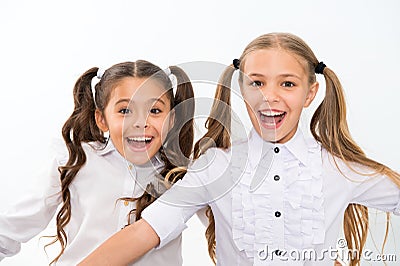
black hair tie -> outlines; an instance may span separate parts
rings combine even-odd
[[[233,61],[233,65],[235,69],[239,69],[240,64],[240,60],[238,59],[234,59]]]
[[[322,61],[320,62],[319,62],[315,68],[315,73],[318,74],[323,74],[323,71],[326,66]]]

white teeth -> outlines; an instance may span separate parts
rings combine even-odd
[[[132,141],[141,142],[150,141],[151,139],[151,137],[131,137],[133,138],[128,138],[128,141]]]
[[[268,111],[260,111],[261,115],[268,116],[280,116],[284,114],[286,112],[278,112],[270,110],[266,110]]]

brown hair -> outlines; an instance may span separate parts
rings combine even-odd
[[[346,117],[346,105],[342,87],[335,73],[326,66],[323,72],[326,84],[326,90],[325,97],[313,115],[310,126],[311,131],[315,139],[331,154],[341,159],[354,171],[349,163],[357,163],[372,169],[374,173],[359,173],[367,176],[379,174],[387,176],[400,187],[400,175],[386,166],[369,158],[365,154],[352,138],[349,132]],[[288,33],[271,33],[260,36],[247,45],[240,58],[240,70],[242,70],[247,55],[253,51],[263,49],[282,49],[295,55],[302,60],[309,76],[309,84],[316,82],[315,69],[319,62],[309,46],[303,40],[296,36]],[[221,130],[221,126],[231,119],[230,109],[222,117],[212,111],[220,109],[219,105],[230,105],[230,85],[235,66],[230,65],[223,73],[217,88],[214,104],[210,116],[219,118],[221,122],[215,122],[211,118],[206,136],[214,138],[217,147],[228,148],[231,144],[227,141],[230,128]],[[368,226],[368,208],[358,204],[350,204],[345,211],[344,218],[344,231],[349,249],[358,249],[360,255],[366,241]],[[207,211],[210,222],[206,232],[210,257],[215,263],[215,226],[212,211]],[[351,265],[359,265],[359,258],[351,258]],[[239,75],[239,83],[243,80],[243,71]],[[388,233],[387,229],[385,239]]]
[[[210,114],[205,123],[207,131],[195,144],[194,149],[194,154],[193,159],[197,159],[201,155],[210,147],[215,147],[224,149],[228,149],[231,145],[230,137],[231,123],[231,111],[230,107],[231,103],[231,99],[230,86],[232,77],[235,69],[231,66],[226,68],[221,77],[218,83],[212,107],[211,108]],[[208,217],[209,223],[205,233],[208,244],[208,251],[211,259],[216,265],[216,255],[215,251],[216,247],[215,236],[215,220],[211,208],[208,206],[206,210],[206,216]]]
[[[61,251],[50,264],[55,262],[62,256],[67,244],[67,236],[64,228],[69,223],[72,211],[71,207],[69,186],[86,161],[86,155],[81,143],[97,142],[107,145],[107,139],[97,125],[95,119],[95,112],[97,108],[103,115],[112,91],[121,80],[127,77],[145,78],[149,77],[154,78],[162,84],[170,101],[171,110],[175,107],[175,118],[174,125],[166,138],[164,147],[160,148],[161,159],[165,162],[160,174],[164,176],[173,168],[180,166],[186,167],[189,161],[194,139],[194,127],[193,123],[194,107],[194,93],[189,78],[183,70],[175,65],[170,67],[171,73],[175,75],[178,83],[175,97],[174,95],[171,80],[164,71],[157,66],[145,60],[139,60],[135,62],[125,62],[114,65],[105,71],[99,82],[95,86],[95,96],[93,97],[91,82],[98,72],[97,66],[88,70],[78,78],[73,89],[74,101],[74,110],[62,128],[62,134],[69,153],[67,164],[59,167],[61,185],[62,205],[56,217],[57,232],[52,241],[46,247],[59,241],[61,246]],[[150,191],[146,191],[141,197],[131,200],[137,200],[136,217],[140,217],[141,211],[155,200]],[[172,163],[169,154],[175,155]]]

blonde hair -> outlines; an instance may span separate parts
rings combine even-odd
[[[343,89],[335,73],[326,66],[323,71],[326,84],[326,90],[325,97],[312,116],[310,127],[313,137],[331,154],[339,158],[354,171],[349,163],[356,163],[371,168],[372,173],[360,173],[366,176],[372,176],[378,174],[388,176],[394,183],[400,187],[400,175],[386,166],[367,157],[362,150],[351,137],[346,118],[346,104]],[[293,34],[285,33],[271,33],[260,36],[247,45],[240,58],[240,67],[239,82],[243,81],[242,71],[247,55],[253,51],[264,49],[282,49],[295,55],[300,58],[309,76],[308,80],[310,85],[316,81],[315,69],[319,62],[309,46],[301,39]],[[230,87],[233,73],[235,69],[233,65],[229,65],[225,70],[217,87],[214,102],[207,125],[208,131],[204,138],[213,138],[217,147],[224,148],[229,148],[231,144],[229,140],[230,128],[223,125],[230,125],[231,115],[231,110],[227,110],[221,115],[222,106],[230,105]],[[368,208],[358,204],[350,204],[346,209],[344,215],[344,233],[350,250],[357,249],[361,253],[366,241],[368,226]],[[208,206],[207,214],[210,222],[206,232],[209,255],[215,264],[216,259],[215,248],[215,227],[214,218],[211,210]],[[195,153],[203,153],[208,147],[198,147],[201,139],[195,144]],[[350,265],[359,265],[359,258],[351,258]],[[385,242],[388,232],[386,227]],[[389,219],[389,213],[386,218]]]

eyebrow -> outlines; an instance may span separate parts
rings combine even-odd
[[[278,76],[283,77],[294,77],[298,79],[301,79],[298,75],[287,73],[283,74],[281,74]],[[251,73],[247,75],[250,77],[266,77],[262,74],[258,73]]]
[[[117,105],[124,102],[128,102],[129,104],[130,100],[131,99],[123,98],[121,99],[120,99],[114,104]]]
[[[257,73],[251,73],[246,76],[252,77],[254,76],[257,77],[264,77],[264,75]]]
[[[149,102],[156,102],[154,101],[160,102],[164,105],[166,105],[166,103],[160,98],[152,98],[147,101]]]
[[[120,99],[114,104],[117,105],[121,103],[130,103],[131,101],[130,99],[126,98],[121,98],[123,99]],[[166,105],[166,104],[162,99],[158,98],[152,98],[147,101],[148,102],[157,102],[155,101],[162,103],[160,104]]]
[[[282,74],[278,76],[287,77],[294,77],[298,79],[302,79],[297,75],[293,74],[286,73],[288,74]]]

